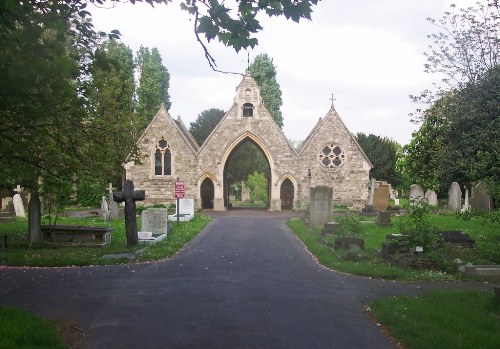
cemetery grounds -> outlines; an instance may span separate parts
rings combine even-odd
[[[492,294],[481,292],[436,291],[417,298],[399,297],[379,300],[367,306],[368,312],[375,322],[403,348],[432,348],[439,339],[441,348],[472,347],[496,348],[500,346],[497,334],[500,329],[500,305],[494,302]],[[126,263],[164,259],[174,254],[204,228],[211,218],[197,214],[193,221],[174,225],[167,239],[150,247],[142,253],[136,253],[145,246],[127,248],[123,218],[104,223],[100,217],[77,218],[59,217],[57,224],[108,226],[114,228],[111,245],[105,248],[87,247],[38,248],[29,250],[26,242],[27,230],[27,220],[18,218],[15,222],[0,225],[0,237],[8,236],[8,246],[0,252],[0,265],[25,266],[78,266]],[[321,239],[320,229],[309,229],[303,219],[294,219],[288,222],[289,226],[320,263],[331,269],[374,278],[408,281],[465,279],[462,275],[445,268],[450,263],[443,263],[443,270],[407,270],[389,265],[380,258],[379,249],[387,234],[398,232],[398,217],[394,217],[390,227],[378,227],[374,218],[356,218],[362,227],[360,234],[365,240],[365,249],[358,260],[343,260],[342,251],[334,250]],[[430,217],[433,224],[444,230],[463,230],[476,240],[476,248],[469,250],[448,251],[448,258],[455,257],[475,263],[500,263],[500,224],[487,224],[478,220],[464,221],[458,219],[453,213],[443,214],[434,214]],[[46,323],[40,323],[29,314],[12,314],[10,309],[0,308],[3,318],[19,317],[23,328],[35,328],[47,335]],[[102,259],[104,254],[133,254],[134,258]],[[50,341],[47,347],[64,347],[57,335],[44,340]],[[336,207],[335,216],[353,216],[349,209]],[[52,328],[59,331],[59,336],[69,335],[71,344],[71,331],[64,331],[59,323]],[[29,340],[33,343],[41,339],[37,337]],[[440,309],[438,315],[435,310],[438,304]],[[443,329],[442,323],[451,324]]]

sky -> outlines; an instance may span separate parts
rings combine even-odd
[[[283,99],[282,111],[284,122],[283,130],[288,139],[300,141],[305,139],[317,121],[328,113],[334,95],[334,107],[352,133],[362,132],[390,138],[403,145],[409,143],[412,134],[419,126],[411,123],[409,114],[424,106],[412,102],[408,95],[417,95],[439,80],[440,76],[424,73],[425,52],[430,42],[426,35],[439,31],[426,18],[440,19],[453,2],[459,7],[466,7],[472,4],[472,0],[322,0],[313,10],[311,21],[303,20],[298,23],[281,18],[261,16],[261,24],[264,28],[257,36],[260,44],[252,50],[237,52],[213,40],[207,46],[220,70],[243,74],[252,58],[265,52],[273,59]],[[180,9],[178,0],[171,4],[152,7],[146,4],[121,3],[103,8],[91,7],[95,29],[106,31],[117,29],[122,33],[122,41],[136,53],[141,45],[151,48],[157,47],[170,74],[171,117],[179,116],[188,127],[204,109],[217,108],[227,111],[233,103],[236,88],[242,79],[242,75],[215,73],[209,66],[202,49],[194,36],[193,23],[188,13]]]

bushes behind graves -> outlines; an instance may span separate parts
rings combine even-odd
[[[99,207],[101,200],[102,196],[106,194],[106,184],[103,182],[89,176],[85,176],[78,179],[77,188],[77,203],[82,206],[87,207]]]

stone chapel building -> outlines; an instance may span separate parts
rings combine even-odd
[[[270,170],[269,191],[269,211],[308,207],[310,187],[321,186],[332,186],[334,203],[359,208],[366,204],[368,197],[369,171],[373,166],[332,106],[324,118],[319,120],[298,151],[293,147],[263,105],[258,84],[249,76],[244,76],[236,91],[234,103],[202,145],[198,144],[180,118],[176,120],[162,106],[140,137],[137,144],[143,156],[141,163],[128,162],[125,166],[126,178],[134,181],[136,189],[146,191],[146,204],[174,202],[174,184],[177,178],[185,182],[186,198],[194,198],[196,208],[211,208],[218,211],[227,210],[229,193],[226,169],[231,155],[241,143],[248,141],[253,142],[263,153],[268,161]]]

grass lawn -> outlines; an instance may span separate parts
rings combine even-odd
[[[109,254],[130,253],[142,249],[145,245],[139,245],[132,248],[126,248],[126,241],[124,219],[113,220],[107,223],[103,222],[102,219],[93,217],[87,218],[74,218],[62,217],[58,219],[57,224],[93,226],[108,226],[113,228],[111,244],[106,247],[63,247],[53,248],[47,247],[29,248],[26,240],[28,227],[26,219],[19,219],[14,222],[0,224],[0,239],[7,235],[8,241],[8,248],[0,252],[0,265],[25,266],[77,266],[130,263],[129,259],[102,259],[102,255]],[[166,239],[148,248],[145,252],[132,262],[139,260],[140,261],[156,260],[170,257],[178,251],[210,222],[210,218],[202,215],[196,215],[191,222],[181,222],[179,226],[174,222],[172,230]],[[140,218],[137,224],[140,228]]]
[[[289,221],[288,225],[304,243],[311,253],[315,255],[320,263],[330,268],[354,274],[378,278],[400,280],[433,280],[437,279],[446,280],[461,278],[459,274],[435,270],[407,270],[389,265],[379,257],[381,245],[385,240],[387,234],[399,232],[398,223],[400,218],[392,216],[392,226],[386,227],[379,227],[375,222],[375,217],[362,217],[362,235],[365,240],[365,260],[350,261],[339,258],[341,251],[334,252],[320,240],[320,229],[309,229],[301,219],[296,219]],[[440,215],[431,215],[431,222],[440,230],[463,230],[476,240],[476,247],[472,249],[459,249],[447,248],[442,251],[442,255],[451,260],[459,258],[464,262],[470,262],[474,264],[489,264],[500,263],[500,224],[485,224],[474,220],[466,222],[458,219],[454,214]]]
[[[56,330],[55,326],[49,322],[41,319],[24,311],[0,306],[0,348],[10,348],[29,349],[33,348],[44,349],[52,349],[65,348],[65,346],[59,337]]]
[[[499,304],[494,304],[494,296],[492,292],[478,291],[433,291],[418,297],[401,296],[378,300],[371,304],[371,309],[378,321],[388,328],[391,334],[407,346],[413,349],[435,349],[476,348],[493,349],[500,348],[500,319]]]

